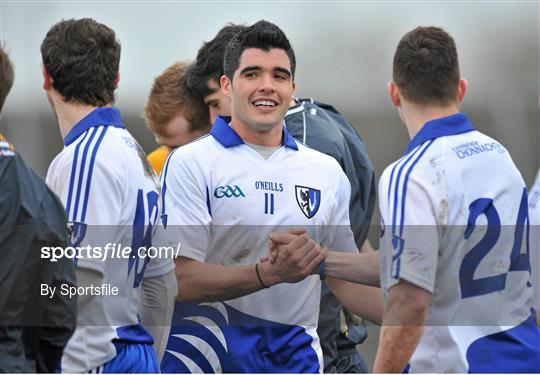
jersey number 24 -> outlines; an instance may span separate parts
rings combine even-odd
[[[494,276],[479,278],[475,279],[474,274],[479,264],[495,246],[499,239],[501,232],[501,220],[491,198],[480,198],[471,203],[469,207],[469,211],[468,224],[465,233],[465,239],[469,239],[475,228],[477,219],[481,215],[485,215],[487,222],[486,232],[480,241],[467,253],[462,262],[459,273],[462,298],[466,298],[483,295],[505,289],[507,273],[514,271],[530,271],[529,252],[529,228],[528,209],[527,190],[524,189],[521,199],[517,219],[514,230],[514,238],[512,250],[510,254],[510,266],[508,272]],[[524,230],[526,231],[526,253],[521,253]]]

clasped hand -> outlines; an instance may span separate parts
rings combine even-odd
[[[267,256],[260,259],[261,263],[269,266],[277,277],[277,282],[295,283],[302,280],[309,275],[317,273],[319,264],[328,256],[328,248],[323,248],[307,235],[305,229],[299,228],[290,228],[286,233],[280,232],[274,232],[269,235],[268,250]]]

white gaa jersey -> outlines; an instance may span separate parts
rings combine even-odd
[[[535,181],[529,192],[529,216],[531,227],[530,250],[531,248],[531,262],[533,281],[532,279],[534,295],[534,303],[533,304],[536,311],[540,311],[540,172],[539,170]]]
[[[475,130],[465,114],[457,114],[427,122],[413,139],[404,157],[388,167],[380,178],[379,195],[382,220],[381,235],[381,285],[385,301],[391,287],[401,280],[405,280],[433,294],[424,333],[410,361],[410,371],[435,373],[456,372],[540,372],[540,334],[535,325],[531,310],[532,293],[527,232],[527,196],[524,182],[506,149],[496,141]]]
[[[349,224],[350,184],[335,159],[297,143],[283,128],[283,145],[266,160],[244,142],[228,124],[226,118],[218,118],[209,135],[179,148],[170,155],[162,174],[163,222],[166,228],[160,239],[175,247],[181,241],[180,255],[202,262],[226,265],[253,265],[267,253],[268,234],[275,230],[285,231],[290,226],[305,226],[314,240],[340,250],[357,251]],[[176,303],[167,349],[161,365],[162,372],[286,372],[293,373],[322,371],[322,354],[316,331],[318,318],[321,285],[318,275],[313,275],[296,284],[282,284],[236,299],[215,303],[192,304]]]
[[[95,295],[84,311],[78,313],[77,328],[64,351],[61,366],[62,372],[85,372],[102,365],[116,356],[117,346],[126,343],[153,343],[152,338],[140,324],[137,316],[138,292],[149,258],[137,249],[150,245],[153,225],[158,216],[159,184],[153,172],[144,164],[145,157],[140,147],[123,125],[119,111],[114,108],[98,108],[77,123],[65,137],[63,150],[52,162],[47,175],[47,184],[61,199],[65,206],[71,233],[71,246],[80,248],[74,261],[76,266],[94,270],[103,275],[103,283],[110,289],[100,295]],[[114,253],[113,249],[128,248],[126,254]],[[119,289],[117,295],[108,292],[114,287]],[[169,263],[166,273],[174,266]],[[88,246],[94,250],[83,249]]]

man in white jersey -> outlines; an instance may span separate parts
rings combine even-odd
[[[419,27],[402,37],[395,53],[393,67],[393,81],[388,85],[389,95],[412,139],[404,156],[385,170],[378,184],[382,225],[381,234],[381,282],[385,303],[385,310],[378,351],[374,366],[375,372],[399,372],[406,368],[411,371],[439,373],[450,372],[540,372],[540,335],[535,325],[532,307],[532,293],[528,243],[527,192],[525,185],[508,152],[500,143],[475,130],[466,114],[459,111],[459,105],[465,94],[467,82],[460,78],[456,48],[453,39],[443,30],[433,27]]]
[[[529,192],[529,215],[531,231],[531,239],[530,237],[531,250],[530,254],[531,258],[531,268],[533,277],[532,280],[534,295],[534,302],[533,304],[536,311],[537,321],[538,325],[540,325],[540,244],[540,169],[534,183]]]
[[[158,198],[159,184],[140,147],[124,126],[118,109],[111,107],[119,78],[120,47],[113,30],[90,19],[60,21],[50,29],[41,45],[44,81],[43,85],[52,109],[58,120],[65,147],[50,165],[46,182],[64,203],[71,231],[71,246],[78,248],[74,258],[78,286],[88,287],[78,297],[78,314],[76,331],[65,349],[60,371],[69,372],[158,372],[158,366],[152,347],[153,339],[139,322],[137,315],[138,295],[150,258],[145,256],[145,249],[150,245],[153,232],[152,227],[158,216]],[[159,272],[152,270],[153,278],[172,273],[173,264],[161,264],[166,269]],[[128,249],[120,252],[115,248]],[[102,250],[97,252],[89,248]]]
[[[317,242],[345,251],[357,252],[349,222],[350,184],[336,161],[295,141],[283,126],[283,120],[294,93],[294,53],[285,35],[277,26],[261,20],[236,35],[228,46],[224,62],[225,74],[221,79],[222,90],[232,100],[232,118],[218,118],[209,135],[177,149],[169,158],[162,174],[163,220],[165,227],[162,239],[174,243],[181,242],[181,256],[176,260],[180,300],[185,302],[176,306],[168,345],[162,364],[162,372],[316,372],[322,371],[322,355],[316,331],[320,288],[318,275],[308,276],[319,264],[326,254],[304,234],[295,238],[290,245],[284,246],[275,262],[258,263],[259,258],[266,254],[268,233],[277,228],[303,226]],[[328,278],[332,291],[353,311],[374,321],[379,321],[381,311],[379,290]],[[197,305],[187,301],[210,302]]]

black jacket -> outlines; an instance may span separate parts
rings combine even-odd
[[[357,246],[361,247],[366,238],[374,208],[376,195],[374,171],[373,166],[369,158],[361,137],[347,119],[332,106],[309,98],[307,99],[297,99],[298,105],[290,108],[285,118],[285,124],[289,133],[295,138],[311,148],[331,156],[337,160],[351,183],[351,198],[349,211],[351,226]]]
[[[67,231],[65,211],[60,201],[47,187],[42,179],[26,165],[22,159],[0,135],[0,348],[0,372],[54,372],[59,364],[63,349],[74,331],[76,323],[76,300],[61,296],[58,290],[53,299],[40,294],[40,283],[58,287],[62,284],[75,285],[75,277],[72,262],[67,258],[54,262],[41,258],[41,246],[67,246]]]

